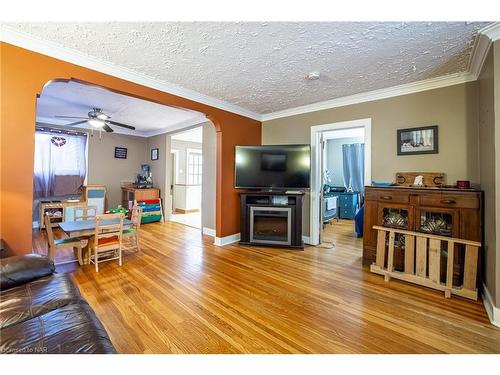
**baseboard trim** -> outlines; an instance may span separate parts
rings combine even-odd
[[[216,233],[215,229],[210,228],[206,227],[203,227],[202,229],[202,233],[203,235],[207,235],[213,237],[215,237]]]
[[[491,323],[492,324],[498,327],[500,327],[500,308],[496,307],[494,304],[491,296],[488,289],[484,283],[483,284],[483,303]]]
[[[303,239],[304,244],[306,244],[310,245],[310,237],[308,236],[302,236],[302,241]]]
[[[241,241],[240,240],[240,233],[237,233],[235,234],[223,237],[214,237],[214,244],[217,246],[223,246],[237,242]]]
[[[176,213],[185,214],[197,212],[201,211],[198,209],[188,209],[188,210],[176,208],[175,211]]]

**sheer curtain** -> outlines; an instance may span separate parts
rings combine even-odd
[[[83,184],[86,174],[86,147],[87,135],[58,134],[42,131],[35,131],[35,138],[34,188],[34,194],[35,198],[39,198],[68,195],[78,193],[78,188]]]
[[[364,163],[364,143],[357,143],[353,144],[342,144],[343,163],[344,184],[346,188],[351,188],[355,192],[359,192],[363,197],[364,193],[364,176],[365,172]]]

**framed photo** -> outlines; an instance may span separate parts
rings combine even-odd
[[[123,147],[115,147],[114,157],[120,159],[127,159],[127,148]]]
[[[438,153],[438,125],[433,126],[419,127],[415,128],[399,129],[397,131],[397,154],[402,155],[434,154]]]
[[[159,150],[158,148],[154,148],[152,149],[151,150],[151,160],[158,160],[159,156]]]

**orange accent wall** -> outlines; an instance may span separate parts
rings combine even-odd
[[[0,235],[10,253],[19,254],[32,252],[32,207],[33,187],[34,135],[36,112],[36,97],[49,80],[73,78],[163,104],[183,107],[205,113],[215,124],[217,132],[216,236],[223,237],[239,232],[239,198],[238,191],[234,189],[234,146],[238,144],[261,144],[261,123],[255,120],[121,79],[2,42],[0,42],[0,100],[1,104],[0,127]]]

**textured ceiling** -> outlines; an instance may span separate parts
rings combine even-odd
[[[37,122],[56,125],[65,125],[79,120],[55,118],[56,115],[86,117],[89,111],[96,107],[101,108],[105,114],[111,116],[111,120],[136,127],[135,132],[111,125],[114,131],[120,133],[146,136],[173,131],[206,121],[206,116],[198,112],[164,105],[113,92],[97,86],[78,83],[73,81],[67,82],[53,82],[45,86],[37,102]],[[87,122],[76,126],[82,128],[92,128]]]
[[[194,142],[198,143],[202,143],[203,141],[203,128],[204,127],[200,126],[199,127],[174,134],[171,137],[171,139],[177,140]]]
[[[29,23],[6,24],[16,29],[166,82],[172,83],[262,114],[350,95],[459,72],[466,71],[477,31],[489,23],[453,22],[326,22],[322,23],[294,22],[221,23],[215,22],[154,23],[150,22],[132,23],[113,22],[109,23]],[[320,71],[320,80],[310,81],[304,78],[310,71]]]

